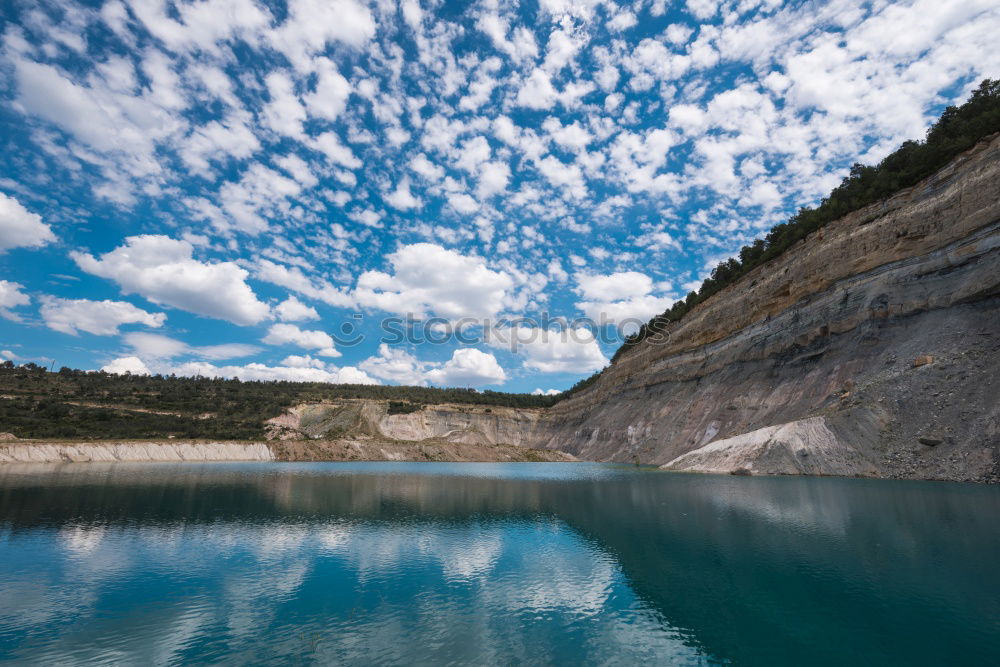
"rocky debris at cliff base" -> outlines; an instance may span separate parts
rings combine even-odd
[[[840,440],[828,427],[823,417],[812,417],[788,423],[761,428],[741,435],[714,441],[700,448],[682,455],[662,466],[665,470],[734,474],[795,474],[852,476],[877,474],[877,468],[859,452]]]

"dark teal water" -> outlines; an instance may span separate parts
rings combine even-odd
[[[669,474],[639,468],[588,464],[359,464],[245,464],[8,466],[0,469],[0,661],[42,664],[316,663],[495,664],[609,664],[888,665],[1000,664],[1000,488],[973,485],[841,479],[758,478]]]

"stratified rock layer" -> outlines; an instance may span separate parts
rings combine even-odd
[[[544,444],[585,459],[666,464],[714,442],[818,416],[840,445],[855,452],[837,474],[989,481],[998,480],[1000,341],[1000,137],[991,138],[913,188],[835,221],[694,309],[671,332],[667,342],[644,341],[608,369],[591,387],[550,410]],[[731,471],[753,462],[725,456],[726,466],[715,456],[687,458],[686,469]]]

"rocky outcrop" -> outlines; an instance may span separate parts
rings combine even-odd
[[[622,357],[589,388],[552,408],[545,421],[543,444],[588,459],[668,464],[707,445],[765,429],[819,417],[842,446],[853,449],[851,474],[988,481],[998,480],[1000,343],[1000,138],[993,136],[914,188],[837,220],[692,310],[663,342],[645,341]],[[760,459],[762,431],[740,444],[748,465]],[[711,449],[687,461],[715,465],[722,451]]]
[[[668,470],[737,474],[791,474],[852,476],[873,475],[878,472],[874,465],[857,450],[837,437],[827,426],[824,417],[813,417],[785,424],[767,427],[729,438],[721,439],[682,455],[661,467]]]
[[[407,441],[442,440],[448,442],[475,445],[498,445],[530,446],[543,439],[540,430],[544,414],[542,410],[470,405],[440,405],[422,406],[412,412],[400,414],[389,414],[389,402],[358,399],[299,405],[267,423],[271,437],[279,439],[327,439],[361,434],[389,440]]]

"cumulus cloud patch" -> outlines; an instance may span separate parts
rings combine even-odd
[[[663,312],[673,304],[674,300],[668,296],[657,296],[654,291],[654,282],[649,276],[640,272],[627,271],[610,274],[577,274],[577,292],[584,298],[575,305],[595,322],[622,323],[627,320],[638,320],[645,321]]]
[[[426,379],[433,383],[444,386],[468,386],[472,387],[497,384],[502,384],[507,378],[506,374],[493,355],[473,348],[464,348],[455,350],[450,360],[440,367],[429,370],[426,374]]]
[[[517,327],[497,333],[502,337],[504,346],[523,357],[525,368],[545,373],[591,373],[602,368],[608,364],[609,360],[603,353],[591,330],[584,327],[573,328],[569,327],[546,329],[530,327]]]
[[[110,300],[96,301],[84,299],[66,299],[50,296],[42,296],[40,312],[46,325],[53,330],[76,336],[81,331],[98,335],[117,335],[120,325],[136,323],[151,327],[161,327],[167,316],[162,313],[151,313],[137,307],[130,303]]]
[[[146,359],[170,359],[182,356],[193,356],[200,359],[214,360],[240,358],[255,355],[261,351],[260,346],[240,343],[227,343],[203,346],[192,346],[184,342],[164,335],[144,332],[131,332],[123,335],[123,341],[135,351],[139,357]]]
[[[431,243],[418,243],[404,246],[388,256],[393,273],[369,271],[359,276],[354,295],[360,305],[394,313],[422,316],[433,314],[450,319],[494,316],[503,308],[505,299],[514,285],[513,279],[506,272],[490,270],[481,258],[462,254]]]
[[[360,368],[374,376],[397,384],[421,386],[432,384],[444,386],[458,386],[477,387],[503,383],[508,376],[493,355],[473,348],[462,348],[455,350],[451,358],[443,363],[420,361],[412,353],[400,348],[394,348],[384,343],[379,346],[378,355],[371,357],[360,364]]]
[[[295,322],[316,320],[320,317],[314,308],[303,303],[293,296],[290,296],[275,308],[275,314],[281,320],[287,322]]]
[[[294,345],[304,349],[315,350],[321,356],[338,357],[342,354],[334,348],[334,339],[328,334],[319,330],[304,330],[292,324],[284,323],[278,323],[271,326],[262,341],[270,345]]]
[[[21,291],[25,288],[22,284],[5,280],[0,280],[0,316],[13,321],[20,321],[20,316],[9,309],[30,304],[31,299],[27,294]]]
[[[0,192],[0,253],[10,248],[23,247],[40,247],[57,239],[48,224],[43,223],[40,215],[30,212],[15,198]]]
[[[107,373],[119,375],[129,374],[136,375],[151,375],[150,371],[141,359],[135,356],[129,356],[115,359],[103,366],[100,370]]]
[[[72,252],[71,256],[80,268],[88,273],[112,280],[117,283],[125,294],[138,294],[155,303],[173,307],[207,317],[225,320],[238,325],[253,325],[265,319],[270,315],[270,308],[258,299],[245,280],[249,272],[232,262],[211,263],[193,259],[193,246],[187,241],[175,240],[162,235],[127,236],[124,245],[97,258],[81,252]]]

